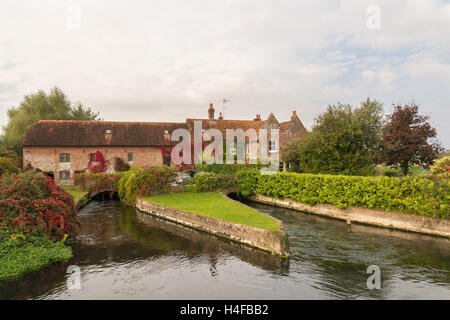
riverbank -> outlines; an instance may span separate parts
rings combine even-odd
[[[450,220],[446,219],[440,219],[414,215],[398,212],[390,212],[361,208],[351,207],[344,209],[340,209],[334,205],[324,204],[309,205],[290,199],[283,199],[257,194],[247,197],[252,201],[300,211],[345,221],[349,224],[356,223],[370,225],[387,228],[436,236],[450,238]]]
[[[81,191],[78,186],[62,186],[61,188],[68,193],[72,195],[76,204],[78,209],[80,209],[85,206],[88,201],[90,200],[89,196],[89,192],[85,191]]]
[[[282,222],[274,218],[238,202],[230,199],[218,192],[202,193],[175,193],[136,199],[136,206],[139,210],[159,217],[180,224],[227,239],[231,240],[281,256],[288,256],[288,240]]]

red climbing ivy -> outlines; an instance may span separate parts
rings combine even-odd
[[[97,157],[96,158],[94,162],[90,153],[89,156],[89,160],[88,165],[86,170],[91,173],[99,173],[106,172],[109,161],[105,159],[103,155],[100,151],[96,151],[95,156]]]

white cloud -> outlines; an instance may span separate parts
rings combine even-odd
[[[185,117],[205,117],[209,102],[215,102],[219,111],[222,98],[230,98],[225,117],[252,119],[257,112],[264,116],[273,110],[281,121],[288,119],[294,107],[305,124],[311,125],[313,118],[329,104],[340,102],[356,104],[369,95],[385,102],[387,106],[396,101],[413,98],[435,117],[437,129],[446,145],[450,147],[448,117],[443,111],[450,102],[449,94],[433,83],[448,84],[450,63],[448,55],[450,48],[450,3],[436,0],[406,1],[375,1],[381,10],[381,30],[368,30],[366,9],[374,1],[307,1],[283,0],[241,1],[237,0],[217,1],[196,0],[188,1],[79,1],[53,0],[41,1],[7,0],[0,3],[0,124],[5,124],[6,109],[19,103],[25,94],[58,85],[73,98],[99,110],[106,120],[183,121]],[[67,29],[68,6],[78,6],[80,10],[80,29]]]

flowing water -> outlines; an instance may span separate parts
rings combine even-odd
[[[353,225],[349,226],[342,222],[260,204],[248,204],[283,221],[290,240],[291,257],[287,260],[210,236],[139,212],[116,201],[90,202],[79,214],[82,224],[80,240],[74,248],[74,258],[66,263],[58,263],[37,272],[28,275],[20,281],[0,284],[0,298],[7,299],[366,299],[450,299],[450,241],[443,239],[364,226]],[[366,269],[372,265],[379,266],[381,273],[381,288],[369,290],[366,283],[369,276]],[[69,265],[79,266],[79,272],[70,274],[66,272]],[[76,276],[79,275],[81,289],[77,288]]]

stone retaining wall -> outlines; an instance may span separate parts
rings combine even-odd
[[[281,221],[277,220],[279,223],[281,231],[271,231],[229,222],[171,208],[149,202],[141,199],[136,199],[136,205],[137,209],[164,219],[171,221],[199,230],[224,238],[228,239],[256,248],[281,256],[288,256],[288,238]]]
[[[252,195],[249,200],[305,212],[333,218],[346,221],[348,223],[359,223],[400,230],[450,238],[450,220],[425,217],[421,216],[397,212],[388,212],[363,208],[352,207],[344,209],[340,209],[333,205],[323,204],[309,205],[289,199],[279,199],[262,195]]]

